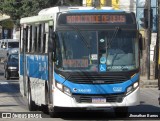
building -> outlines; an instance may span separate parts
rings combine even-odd
[[[113,9],[119,9],[127,11],[131,11],[136,12],[136,0],[125,0],[125,3],[124,0],[83,0],[83,6],[93,6],[97,4],[98,5],[101,7],[108,6],[113,7]]]

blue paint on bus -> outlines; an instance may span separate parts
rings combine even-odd
[[[72,93],[77,94],[110,94],[125,93],[128,87],[130,86],[137,81],[138,81],[139,77],[139,74],[137,74],[132,78],[130,80],[126,80],[126,81],[122,83],[112,84],[77,84],[63,78],[58,74],[54,72],[54,77],[56,81],[60,83],[69,88]],[[27,74],[29,77],[36,78],[44,80],[48,80],[48,59],[47,55],[26,55],[26,60],[27,66],[26,64],[27,70]],[[20,74],[23,75],[23,55],[20,55],[20,63],[21,65]],[[76,89],[77,91],[73,90]],[[114,89],[115,87],[115,91]]]
[[[110,94],[125,93],[128,87],[130,86],[137,81],[138,81],[139,77],[139,74],[137,74],[132,78],[130,80],[126,80],[126,81],[122,83],[112,84],[77,84],[72,82],[68,80],[66,80],[60,76],[58,74],[54,73],[55,80],[60,83],[69,88],[72,93],[77,94]],[[75,90],[76,88],[76,92]]]
[[[26,68],[27,72],[27,76],[34,78],[36,78],[44,80],[48,80],[48,59],[47,55],[27,55],[26,53],[26,64],[27,70]],[[23,55],[20,55],[20,66],[21,67],[20,70],[20,75],[23,75],[23,67],[24,68],[23,65]]]

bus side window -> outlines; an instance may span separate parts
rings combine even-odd
[[[29,52],[31,52],[32,48],[32,26],[30,26],[30,33],[29,42],[30,40],[29,45]]]
[[[37,26],[35,26],[34,37],[34,52],[36,52],[37,48]]]
[[[29,52],[29,48],[30,44],[29,46],[30,40],[30,26],[27,26],[27,36],[28,34],[27,38],[26,47],[26,52]]]
[[[44,30],[45,24],[43,24],[45,23],[41,24],[41,41],[40,39],[41,43],[40,48],[40,52],[43,53],[44,51],[43,52],[44,42]]]
[[[27,40],[27,35],[28,37],[27,32],[27,27],[25,28],[23,28],[23,35],[22,39],[23,43],[22,46],[23,52],[26,52]]]
[[[23,26],[21,26],[20,33],[20,52],[23,52],[23,38],[22,40],[23,36]],[[4,44],[2,42],[1,46]],[[1,47],[1,48],[2,48],[3,47]]]
[[[37,31],[37,51],[38,53],[41,52],[41,24],[39,24]]]
[[[32,39],[31,52],[34,52],[34,48],[35,38],[35,25],[32,25]]]
[[[49,24],[47,23],[45,23],[45,40],[46,38],[45,45],[45,53],[49,52],[48,51],[48,45],[49,33]]]
[[[26,26],[26,41],[25,48],[25,52],[27,52],[28,46],[28,28],[30,27]]]
[[[46,34],[44,34],[43,39],[43,53],[47,52],[45,51],[46,45]]]
[[[45,53],[45,46],[46,38],[45,27],[45,23],[41,25],[43,26],[42,29],[42,53]]]

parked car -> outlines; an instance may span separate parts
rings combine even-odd
[[[7,56],[9,54],[13,52],[18,52],[19,50],[19,40],[15,39],[3,39],[1,40],[0,41],[0,60],[3,62]]]
[[[11,53],[13,54],[9,54],[4,62],[4,77],[8,80],[11,78],[18,78],[19,74],[18,73],[19,68],[18,65],[18,53]]]

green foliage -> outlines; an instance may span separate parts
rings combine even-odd
[[[12,29],[14,26],[13,21],[9,19],[10,20],[1,21],[0,24],[3,25],[4,28]]]
[[[11,19],[15,25],[19,26],[19,24],[20,18],[36,15],[37,15],[38,12],[42,9],[58,5],[58,4],[60,0],[0,0],[0,11],[1,13],[9,15],[11,18]],[[80,5],[81,2],[82,4],[82,0],[65,0],[66,3],[70,5]]]

